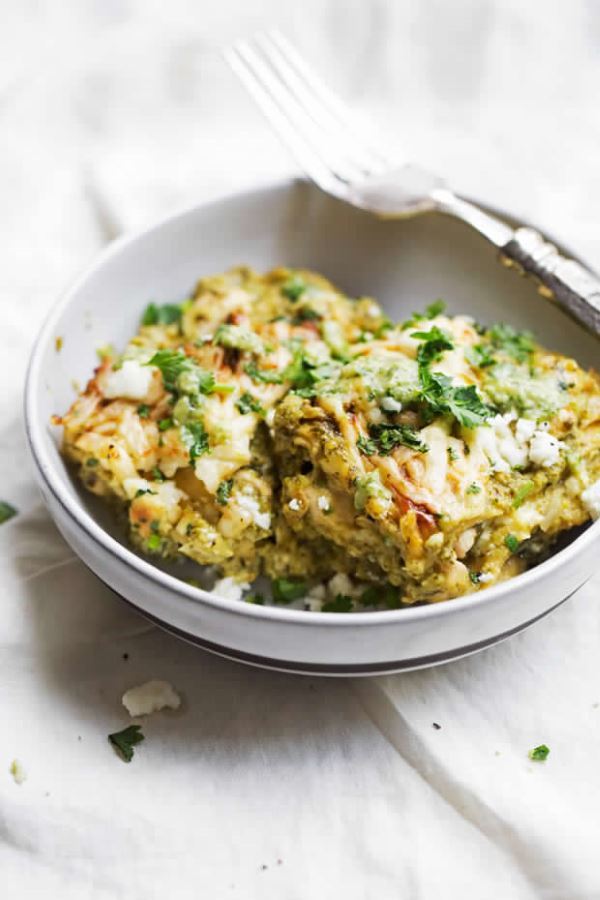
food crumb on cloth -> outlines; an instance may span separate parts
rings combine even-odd
[[[17,785],[21,785],[27,779],[27,774],[21,763],[15,758],[10,764],[9,771],[14,781]]]
[[[162,680],[151,680],[143,684],[131,688],[123,694],[122,702],[131,717],[148,715],[166,708],[177,710],[181,704],[181,698],[170,683]]]

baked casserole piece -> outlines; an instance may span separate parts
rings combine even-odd
[[[218,594],[236,598],[260,576],[267,576],[273,588],[246,597],[340,612],[435,602],[473,592],[517,574],[549,553],[559,534],[600,514],[600,388],[597,375],[538,345],[530,335],[500,323],[486,328],[465,315],[447,316],[440,301],[396,326],[372,298],[350,299],[317,273],[279,268],[262,276],[245,267],[201,280],[191,298],[179,304],[148,305],[139,330],[121,354],[105,348],[93,378],[59,422],[63,427],[63,447],[87,489],[113,502],[126,522],[131,541],[140,551],[166,560],[184,557],[215,570]]]

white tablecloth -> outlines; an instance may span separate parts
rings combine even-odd
[[[600,615],[597,579],[534,629],[480,655],[439,669],[374,680],[337,681],[283,676],[245,668],[194,650],[157,630],[128,610],[78,563],[51,523],[32,482],[21,429],[21,384],[32,338],[58,292],[108,239],[176,207],[287,171],[291,164],[214,51],[216,43],[277,21],[348,97],[390,123],[408,154],[450,175],[459,186],[531,216],[598,261],[600,208],[599,140],[600,8],[584,0],[560,4],[511,0],[414,1],[306,0],[300,4],[226,0],[213,4],[181,0],[66,0],[19,4],[0,1],[0,202],[2,331],[0,410],[1,497],[19,508],[19,516],[0,528],[3,583],[0,628],[0,894],[4,900],[74,900],[259,897],[279,900],[457,898],[590,900],[600,897]],[[146,738],[129,766],[114,756],[105,736],[128,723],[119,698],[126,687],[157,677],[171,681],[185,698],[179,713],[155,715],[144,724]],[[546,763],[530,762],[526,751],[545,741],[552,750]],[[19,786],[8,772],[12,759],[20,760],[28,778]]]

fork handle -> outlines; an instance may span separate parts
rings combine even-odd
[[[600,338],[600,279],[573,259],[561,255],[555,246],[545,240],[541,234],[532,228],[523,227],[516,230],[511,240],[500,248],[500,259],[505,265],[516,268],[523,274],[531,275],[539,282],[538,289],[541,294],[554,300],[557,304],[594,334]]]

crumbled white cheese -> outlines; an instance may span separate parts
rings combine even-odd
[[[325,586],[322,584],[318,584],[313,586],[304,598],[305,607],[309,610],[315,612],[320,612],[327,596]]]
[[[488,573],[481,573],[478,577],[478,581],[481,585],[482,584],[488,583],[494,580],[494,576],[492,574]]]
[[[425,545],[428,549],[439,549],[443,545],[444,541],[444,537],[441,532],[437,532],[433,534],[426,540]]]
[[[536,430],[536,423],[532,420],[524,418],[519,418],[516,423],[516,438],[519,443],[528,443]]]
[[[402,403],[393,398],[389,396],[384,396],[381,402],[381,406],[385,411],[394,413],[402,411]]]
[[[580,498],[594,520],[600,518],[600,480],[598,480],[583,491]]]
[[[558,460],[557,451],[561,444],[539,429],[532,420],[521,418],[516,421],[513,432],[511,425],[517,417],[513,412],[502,415],[498,415],[490,420],[489,427],[477,428],[477,443],[488,458],[494,471],[507,473],[511,468],[524,467],[529,462],[539,465],[549,465]],[[554,462],[547,462],[550,458]]]
[[[143,478],[128,478],[123,481],[123,487],[129,500],[135,499],[138,491],[150,492],[144,494],[145,502],[157,511],[157,516],[164,512],[169,516],[173,516],[179,512],[179,503],[186,496],[184,492],[177,488],[173,482],[168,481],[161,483],[149,481]]]
[[[178,709],[181,703],[181,699],[170,683],[160,680],[151,680],[143,684],[129,689],[123,694],[122,702],[131,717],[135,717],[152,714],[165,708]]]
[[[251,515],[253,523],[258,527],[265,530],[269,530],[271,523],[271,517],[269,512],[261,512],[258,502],[254,497],[244,494],[240,494],[235,497],[235,501],[238,507],[246,511]]]
[[[317,505],[319,509],[325,512],[330,511],[331,507],[330,501],[328,497],[324,495],[320,495],[317,500]]]
[[[334,598],[339,594],[352,597],[359,594],[360,590],[346,574],[342,573],[338,573],[331,578],[327,584],[327,592]]]
[[[212,589],[209,593],[215,596],[229,600],[241,600],[243,595],[244,590],[249,589],[250,583],[240,582],[236,581],[234,578],[227,576],[216,581]]]
[[[384,421],[384,416],[379,407],[375,406],[369,410],[368,415],[369,422],[373,424],[379,424]]]
[[[537,508],[534,502],[525,504],[516,510],[515,511],[515,521],[524,529],[531,531],[541,523],[543,519],[543,515]]]
[[[298,499],[297,498],[293,498],[293,499],[289,501],[288,506],[291,510],[295,511],[299,511],[301,509],[301,505]]]
[[[562,443],[545,431],[536,431],[531,438],[529,450],[529,460],[536,465],[546,467],[550,467],[559,462]]]
[[[455,551],[459,559],[462,559],[474,545],[477,536],[477,532],[475,528],[468,528],[457,538],[455,545]],[[442,539],[437,546],[441,546],[443,542],[443,535],[439,533],[434,535],[427,541],[426,546],[430,548],[432,538],[438,536]]]
[[[238,463],[225,460],[205,455],[196,460],[194,470],[196,477],[203,482],[207,489],[214,494],[218,488],[219,484],[233,475],[239,467]],[[163,471],[165,466],[163,461]]]
[[[534,465],[548,467],[558,462],[560,457],[561,442],[549,434],[543,426],[538,426],[531,420],[522,417],[516,421],[514,434],[511,425],[516,418],[514,413],[498,415],[491,419],[488,428],[477,429],[477,442],[488,458],[494,471],[507,472],[512,468],[523,467],[529,462]]]
[[[274,406],[267,411],[265,417],[265,422],[270,429],[273,425],[276,411]]]
[[[153,380],[153,375],[156,370],[152,367],[140,364],[137,360],[125,360],[117,370],[108,372],[102,379],[102,388],[105,397],[111,399],[118,397],[135,400],[142,400],[146,399]]]
[[[474,439],[477,446],[488,460],[493,470],[500,472],[506,472],[510,471],[510,467],[500,454],[497,436],[493,428],[485,426],[474,430]]]
[[[21,763],[15,759],[10,763],[9,771],[17,785],[21,785],[27,778],[27,774]]]
[[[511,467],[524,466],[527,461],[527,449],[513,433],[510,427],[510,423],[514,420],[514,414],[509,413],[502,416],[498,415],[493,418],[491,424],[497,439],[498,452],[501,458]]]
[[[158,485],[157,496],[158,501],[164,506],[167,511],[171,513],[177,511],[179,503],[186,495],[170,481],[167,481]]]
[[[305,599],[305,609],[312,612],[321,612],[323,605],[324,601],[318,598],[314,597],[309,594]]]
[[[138,491],[147,491],[155,489],[147,479],[139,477],[127,478],[123,480],[123,488],[129,500],[134,499]]]

